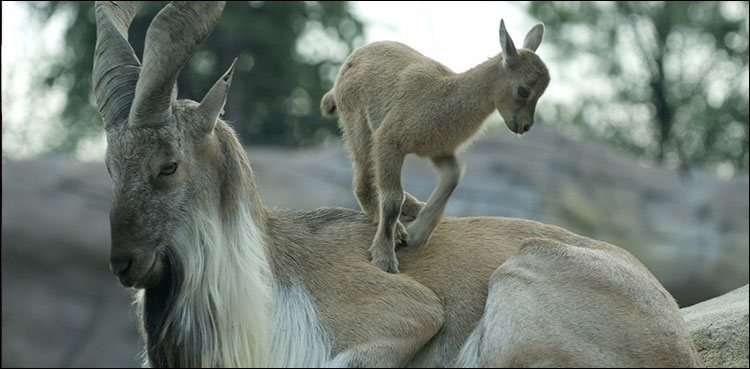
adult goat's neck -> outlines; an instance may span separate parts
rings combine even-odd
[[[143,328],[146,335],[148,360],[152,366],[191,367],[264,366],[269,349],[269,322],[273,283],[268,260],[265,236],[265,212],[257,193],[252,173],[245,153],[230,128],[220,122],[215,130],[223,158],[219,191],[196,191],[193,207],[186,209],[184,226],[176,232],[173,245],[164,251],[170,269],[161,285],[145,291],[142,296],[143,314]]]

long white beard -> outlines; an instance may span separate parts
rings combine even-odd
[[[177,232],[174,238],[174,256],[182,265],[184,277],[170,318],[179,337],[178,342],[200,342],[200,365],[204,367],[263,367],[267,362],[272,287],[271,274],[262,234],[252,216],[249,199],[240,202],[234,212],[220,216],[218,204],[211,204],[191,212],[184,228]]]

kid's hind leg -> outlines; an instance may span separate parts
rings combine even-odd
[[[401,170],[405,155],[387,145],[383,145],[376,141],[373,153],[376,160],[376,176],[379,194],[379,222],[376,234],[370,249],[372,257],[372,264],[389,273],[398,273],[398,264],[395,253],[395,246],[405,241],[407,236],[406,230],[399,219],[404,198],[404,194],[401,182]]]
[[[457,186],[463,173],[464,169],[463,163],[458,160],[454,154],[449,156],[437,157],[431,159],[439,173],[438,184],[415,221],[410,226],[408,231],[409,235],[407,245],[418,247],[423,245],[428,241],[431,234],[440,221],[446,204],[449,198]]]
[[[344,138],[350,152],[352,158],[353,178],[353,192],[363,212],[374,221],[378,221],[378,193],[375,185],[374,168],[373,159],[371,155],[372,147],[372,134],[370,129],[364,116],[359,117],[355,115],[341,114],[340,120]]]
[[[368,217],[374,221],[378,221],[378,192],[375,186],[374,169],[369,157],[360,162],[353,162],[353,187],[355,196],[362,210]]]

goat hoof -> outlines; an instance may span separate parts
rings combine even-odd
[[[396,246],[406,246],[409,235],[404,225],[398,220],[395,225],[394,232],[394,238],[395,242],[394,242]]]
[[[414,221],[415,219],[416,221],[416,217],[406,214],[402,213],[400,216],[399,220],[403,223],[409,223]]]
[[[424,207],[425,203],[420,201],[413,198],[407,198],[402,206],[401,216],[408,219],[412,220],[416,219],[422,208]]]
[[[398,268],[398,264],[396,260],[382,259],[378,259],[374,258],[371,263],[371,264],[380,269],[388,273],[394,274],[398,274],[399,272]]]

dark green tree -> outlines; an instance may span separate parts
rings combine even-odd
[[[696,165],[721,166],[748,171],[748,2],[530,2],[527,8],[530,14],[544,22],[547,28],[545,47],[555,47],[562,71],[573,72],[585,65],[593,65],[575,93],[581,97],[577,101],[543,111],[542,117],[546,121],[569,126],[590,137],[602,138],[647,158],[685,168]],[[606,85],[604,94],[601,89],[588,89],[597,83]]]
[[[237,56],[238,62],[224,118],[231,122],[245,143],[258,143],[282,145],[307,145],[319,142],[328,136],[337,134],[336,120],[321,119],[318,107],[321,96],[331,87],[340,63],[361,41],[362,23],[352,15],[347,2],[275,2],[251,1],[227,3],[221,20],[204,45],[183,70],[178,81],[178,97],[199,100]],[[66,49],[50,71],[42,85],[66,88],[68,98],[62,116],[65,127],[51,151],[73,151],[81,139],[101,133],[101,123],[91,94],[91,74],[96,33],[93,2],[29,2],[30,6],[46,20],[59,12],[70,12],[72,21],[65,35]],[[146,30],[156,13],[164,6],[164,2],[146,2],[130,27],[129,39],[137,54],[141,57]]]

